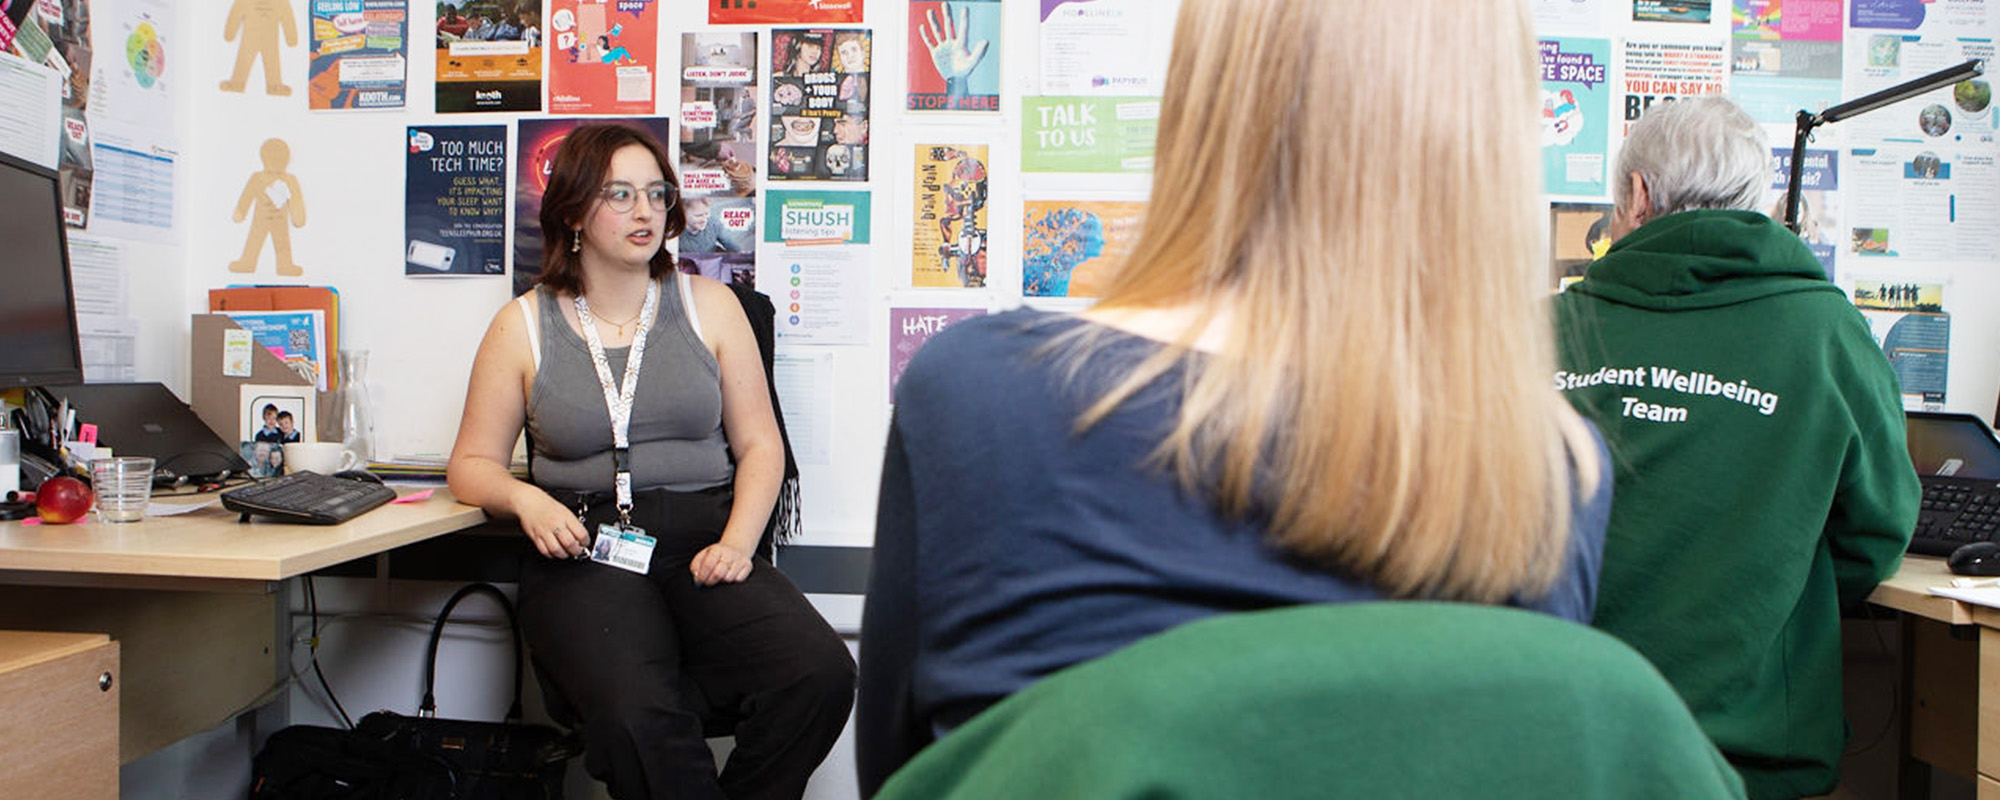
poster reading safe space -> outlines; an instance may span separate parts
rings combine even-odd
[[[505,126],[413,126],[407,130],[405,275],[501,275],[504,271],[507,160]]]
[[[1609,41],[1602,39],[1562,37],[1540,39],[1541,131],[1545,188],[1549,194],[1599,198],[1607,195],[1606,160],[1610,128]]]

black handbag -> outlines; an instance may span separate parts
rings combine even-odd
[[[521,634],[512,603],[493,585],[477,582],[461,588],[445,604],[433,626],[428,645],[423,695],[414,718],[385,710],[368,714],[350,731],[314,726],[290,726],[273,735],[254,760],[251,800],[360,800],[376,798],[403,800],[560,800],[567,761],[582,750],[577,740],[548,726],[523,724],[521,696]],[[513,703],[502,722],[437,719],[434,692],[437,651],[444,627],[457,603],[474,592],[490,594],[506,612],[514,644]]]

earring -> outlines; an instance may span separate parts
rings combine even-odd
[[[581,229],[573,231],[572,245],[569,252],[576,253],[580,252],[581,240]]]

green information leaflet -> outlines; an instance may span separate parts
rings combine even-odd
[[[1154,143],[1158,125],[1159,99],[1152,97],[1086,97],[1030,96],[1023,99],[1023,171],[1030,172],[1087,173],[1148,173],[1153,169]]]

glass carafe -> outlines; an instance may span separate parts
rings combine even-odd
[[[374,412],[366,380],[369,353],[365,350],[340,350],[339,355],[341,379],[337,388],[337,408],[340,415],[343,446],[355,454],[361,464],[377,459],[375,443]]]

